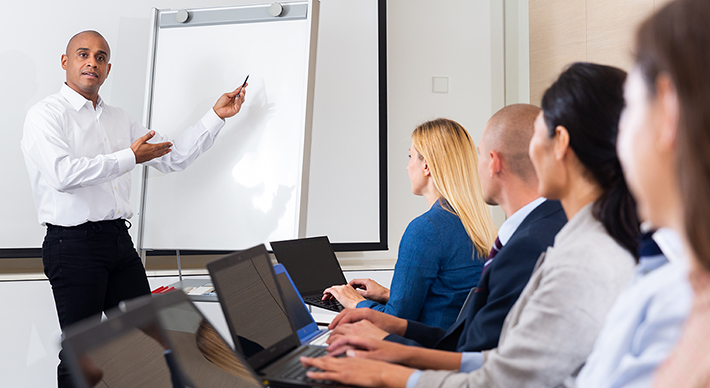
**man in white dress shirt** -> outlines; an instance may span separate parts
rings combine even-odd
[[[239,88],[223,95],[198,123],[184,131],[177,139],[170,141],[147,129],[121,109],[106,104],[98,94],[111,69],[109,45],[100,33],[93,31],[83,31],[71,38],[61,59],[61,66],[66,72],[66,81],[59,92],[42,100],[28,111],[21,143],[40,223],[48,228],[42,247],[44,271],[51,283],[61,329],[89,317],[99,319],[102,312],[117,306],[120,301],[150,293],[145,270],[128,233],[127,219],[133,215],[129,200],[131,185],[130,171],[139,163],[154,167],[163,172],[181,171],[211,146],[227,118],[239,112],[246,93]],[[72,386],[60,352],[58,378],[60,387]]]

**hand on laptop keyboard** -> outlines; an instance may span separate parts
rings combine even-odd
[[[338,312],[343,310],[345,308],[335,299],[331,299],[323,300],[323,296],[313,296],[311,297],[305,297],[304,300],[306,303]]]
[[[305,374],[309,371],[315,371],[319,372],[322,371],[314,367],[310,367],[306,368],[300,361],[299,359],[294,359],[289,361],[289,365],[283,370],[279,372],[280,377],[288,380],[305,381],[317,381],[308,378]],[[313,347],[306,347],[301,355],[304,357],[315,358],[327,355],[325,348]],[[331,382],[321,381],[317,382],[327,384]]]
[[[323,293],[324,294],[323,298],[327,300],[334,298],[338,300],[345,308],[356,308],[358,303],[362,301],[366,300],[358,291],[348,284],[342,285],[335,285],[324,290]]]

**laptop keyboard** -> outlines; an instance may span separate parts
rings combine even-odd
[[[309,297],[305,297],[304,300],[307,303],[319,306],[330,310],[341,311],[345,308],[335,299],[322,300],[322,296],[311,296]]]
[[[278,377],[290,380],[303,381],[314,381],[306,376],[306,371],[319,371],[316,367],[305,368],[298,359],[294,359],[290,363],[280,370],[278,372]],[[304,350],[304,352],[298,356],[302,356],[314,358],[323,356],[327,354],[326,348],[320,347],[309,347]],[[321,383],[328,384],[331,382],[325,381],[317,381]]]
[[[326,342],[330,335],[331,331],[329,330],[327,331],[320,331],[320,333],[308,343],[309,345],[318,346],[328,346]]]

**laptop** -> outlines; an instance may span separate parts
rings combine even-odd
[[[237,355],[183,292],[174,291],[164,294],[138,298],[123,304],[108,314],[109,318],[101,322],[96,320],[80,322],[66,330],[62,344],[68,366],[76,387],[85,388],[97,386],[120,387],[163,387],[176,388],[199,387],[261,387],[266,384],[241,357]]]
[[[299,294],[293,282],[285,268],[282,264],[276,264],[274,267],[277,283],[282,292],[287,311],[292,320],[302,345],[306,344],[318,346],[327,346],[326,341],[330,334],[330,330],[324,329],[320,329],[312,316],[303,300]]]
[[[237,352],[245,358],[248,363],[262,379],[272,384],[324,386],[339,386],[331,382],[309,380],[305,375],[306,370],[299,361],[300,356],[317,357],[325,355],[325,348],[321,346],[302,345],[283,302],[283,294],[278,286],[274,270],[266,248],[262,244],[247,250],[228,255],[206,264],[211,277]]]
[[[348,283],[344,275],[327,236],[269,242],[279,264],[283,264],[288,271],[296,287],[301,293],[302,298],[307,304],[338,312],[343,310],[343,306],[334,299],[322,300],[324,290],[334,285],[342,285]]]

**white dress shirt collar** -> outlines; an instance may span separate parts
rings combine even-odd
[[[504,246],[512,236],[523,221],[530,213],[546,200],[544,197],[539,197],[521,208],[506,219],[499,229],[498,232],[498,237],[502,245]]]
[[[91,104],[92,102],[70,87],[65,83],[61,87],[60,93],[69,103],[74,109],[77,113],[83,106],[87,105],[87,103]],[[97,106],[103,106],[103,100],[99,95],[97,101]]]
[[[678,263],[681,262],[686,262],[686,258],[684,246],[681,238],[675,230],[665,227],[661,227],[653,234],[653,238],[661,250],[670,262]]]

